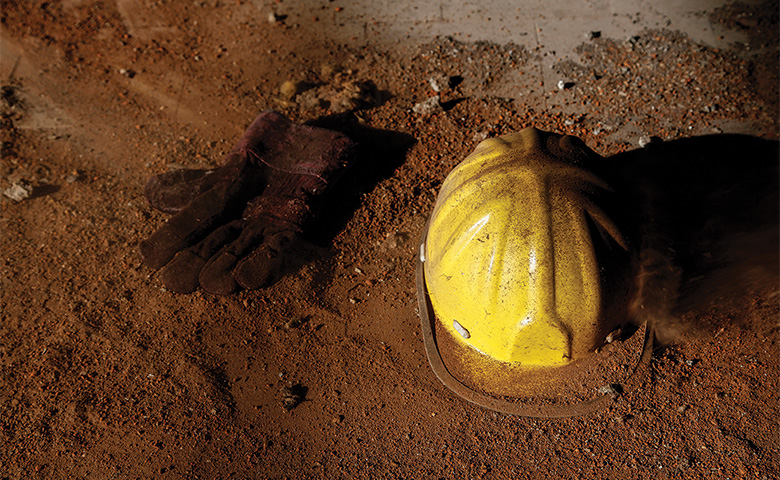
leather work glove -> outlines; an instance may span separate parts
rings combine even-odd
[[[221,167],[209,170],[183,170],[167,172],[151,178],[145,187],[145,196],[153,208],[174,215],[139,246],[145,264],[152,268],[162,268],[161,279],[169,290],[179,293],[190,293],[200,286],[210,293],[227,295],[241,287],[251,289],[266,287],[278,279],[292,255],[291,248],[307,220],[312,216],[316,198],[345,171],[352,159],[353,144],[345,135],[329,130],[295,124],[277,112],[265,111],[256,118],[230,153]]]

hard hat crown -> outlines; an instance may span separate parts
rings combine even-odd
[[[528,128],[520,132],[481,142],[475,151],[452,171],[443,184],[430,220],[423,250],[426,287],[439,324],[460,342],[498,361],[533,366],[556,366],[583,357],[604,343],[604,338],[621,320],[607,316],[608,293],[604,290],[604,274],[598,253],[604,249],[625,253],[627,246],[625,239],[595,199],[610,191],[609,186],[589,168],[601,158],[575,137],[556,135]]]

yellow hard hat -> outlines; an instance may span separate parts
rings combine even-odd
[[[461,377],[458,383],[502,397],[524,391],[517,378],[533,383],[549,377],[549,371],[587,357],[606,343],[608,335],[626,323],[626,305],[630,292],[631,249],[604,206],[616,206],[610,186],[595,173],[601,158],[576,137],[555,135],[531,128],[483,142],[445,178],[421,243],[418,273],[418,292],[429,359],[440,378],[456,371]]]

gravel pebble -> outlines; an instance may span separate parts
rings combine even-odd
[[[448,77],[443,75],[434,75],[428,79],[428,83],[433,91],[439,93],[448,90],[450,81]]]
[[[3,192],[5,196],[15,201],[19,202],[29,198],[32,194],[33,189],[32,186],[22,183],[15,183]]]
[[[301,385],[297,384],[291,385],[281,388],[282,400],[282,406],[285,411],[288,411],[294,408],[305,400],[305,396],[308,389]]]
[[[287,80],[280,85],[279,92],[284,99],[290,100],[297,95],[300,91],[300,87],[298,82]]]
[[[416,104],[412,109],[414,113],[421,115],[429,115],[438,112],[442,111],[442,109],[439,96],[434,96],[422,102]]]

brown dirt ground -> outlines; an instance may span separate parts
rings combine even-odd
[[[557,65],[571,86],[562,91],[545,91],[535,75],[536,53],[514,45],[468,44],[448,39],[387,49],[354,41],[342,45],[308,33],[307,21],[270,23],[247,2],[141,2],[91,0],[60,2],[4,2],[2,14],[3,150],[0,190],[19,183],[32,186],[33,197],[19,202],[2,197],[0,282],[0,478],[777,478],[780,474],[778,316],[776,226],[767,234],[774,254],[738,265],[741,278],[728,269],[707,277],[719,287],[716,301],[689,301],[655,354],[647,379],[608,408],[583,418],[540,420],[501,415],[464,402],[440,384],[427,365],[417,316],[414,274],[417,241],[443,178],[481,139],[529,126],[575,134],[604,156],[634,150],[639,136],[658,136],[666,142],[723,131],[778,139],[777,3],[754,11],[738,3],[717,13],[725,24],[750,32],[751,46],[718,51],[670,30],[647,31],[631,39],[598,38],[582,43],[579,61]],[[347,177],[313,230],[302,266],[269,289],[216,298],[206,294],[173,295],[140,260],[136,246],[166,219],[146,205],[141,189],[147,178],[168,168],[215,166],[259,111],[273,107],[294,119],[345,129],[361,144],[361,165]],[[433,95],[429,77],[456,77],[440,94],[445,109],[425,115],[411,107]],[[288,412],[283,408],[284,388],[293,385],[305,393],[305,401]],[[291,80],[298,85],[280,94],[281,83]]]

